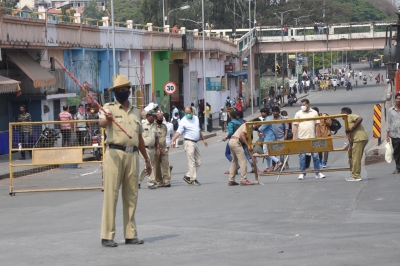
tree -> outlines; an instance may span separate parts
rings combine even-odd
[[[134,25],[135,24],[144,24],[148,23],[148,21],[144,21],[144,17],[140,7],[143,1],[144,0],[114,0],[114,7],[115,21],[122,22],[126,22],[126,20],[133,20]],[[111,8],[107,9],[111,11]]]
[[[105,12],[101,10],[100,11],[96,1],[94,0],[93,0],[84,8],[83,12],[83,16],[84,18],[88,18],[100,20],[105,16]]]
[[[16,6],[19,1],[20,0],[4,0],[3,2],[3,6],[7,8],[15,8]]]

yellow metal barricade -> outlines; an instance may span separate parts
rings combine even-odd
[[[10,195],[15,195],[15,193],[78,190],[83,190],[102,189],[102,159],[104,155],[104,129],[97,127],[98,120],[70,120],[66,121],[26,122],[9,123],[9,160],[10,182],[9,191]]]
[[[251,156],[253,159],[255,178],[256,183],[259,183],[259,176],[287,175],[292,174],[313,173],[321,171],[319,170],[308,170],[269,172],[267,173],[259,172],[257,168],[256,157],[261,157],[300,154],[319,152],[331,152],[348,151],[349,167],[333,168],[323,169],[324,172],[346,171],[350,171],[351,167],[351,144],[349,149],[343,147],[335,148],[333,144],[333,139],[346,139],[350,142],[349,136],[345,135],[337,135],[320,138],[302,139],[267,142],[253,142],[250,134],[248,134],[248,140],[247,140],[251,147],[255,145],[266,144],[267,146],[268,154],[253,156],[253,152],[249,151]],[[347,114],[341,114],[339,115],[333,115],[320,117],[297,119],[277,120],[273,120],[254,122],[247,122],[246,125],[247,132],[252,132],[252,127],[257,125],[268,124],[277,124],[299,122],[315,120],[338,118],[343,118],[346,131],[348,128]]]

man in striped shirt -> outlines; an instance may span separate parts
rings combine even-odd
[[[67,141],[69,144],[69,142],[71,135],[71,123],[64,123],[60,124],[60,130],[62,134],[62,146],[65,147],[67,146]],[[59,115],[59,120],[62,121],[66,121],[73,120],[72,116],[69,112],[69,107],[67,106],[63,106],[63,113],[62,111]]]
[[[22,144],[22,148],[28,148],[29,140],[31,136],[32,138],[33,133],[32,129],[32,125],[22,125],[20,128],[20,143]],[[20,109],[20,114],[17,121],[20,122],[31,122],[31,116],[30,114],[26,112],[26,106],[21,104]],[[26,159],[24,150],[21,150],[21,155],[20,160],[24,160]],[[29,154],[30,152],[30,157],[32,157],[32,152],[30,149]]]

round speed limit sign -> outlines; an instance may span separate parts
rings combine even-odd
[[[174,82],[171,81],[167,82],[164,86],[164,90],[166,94],[172,94],[177,90],[177,86]]]

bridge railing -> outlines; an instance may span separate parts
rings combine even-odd
[[[31,46],[41,47],[44,46],[59,46],[67,48],[77,47],[100,48],[111,48],[111,34],[112,28],[108,19],[98,20],[76,16],[67,16],[42,12],[30,12],[17,9],[8,9],[2,8],[3,11],[0,30],[0,38],[3,45],[9,45],[14,47]],[[206,50],[232,54],[237,54],[237,46],[229,36],[224,36],[220,34],[209,31],[198,32],[198,30],[187,30],[184,28],[172,31],[168,25],[166,28],[153,26],[149,23],[145,25],[135,24],[129,20],[126,22],[115,22],[115,34],[116,48],[153,50],[164,49],[182,50],[182,34],[193,34],[195,37],[195,50],[200,50],[203,48],[201,39],[203,33],[206,37]]]
[[[314,25],[296,26],[289,26],[288,34],[286,36],[282,36],[282,28],[275,26],[267,26],[257,27],[252,30],[254,37],[258,37],[261,42],[280,42],[322,40],[351,39],[364,38],[385,37],[386,27],[391,24],[395,24],[398,22],[392,21],[381,21],[379,22],[365,22],[353,23],[331,24],[322,26],[318,28],[314,28]],[[239,52],[243,52],[248,49],[248,47],[250,32],[245,29],[240,30],[236,30],[236,32],[240,31],[246,33],[237,41]],[[232,33],[231,29],[221,30],[217,30],[217,32],[223,35],[228,35]]]

